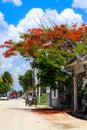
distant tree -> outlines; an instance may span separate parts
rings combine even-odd
[[[13,85],[14,83],[12,75],[7,71],[5,71],[4,74],[1,75],[1,77],[4,83],[8,85],[9,86],[9,90]]]
[[[26,90],[34,89],[34,82],[33,71],[31,70],[27,70],[29,71],[25,71],[27,72],[23,75],[19,75],[18,79],[19,81],[19,83],[23,89],[24,92],[28,91]]]
[[[9,89],[8,83],[7,85],[5,82],[4,83],[1,77],[0,78],[0,93],[6,93]]]
[[[19,92],[18,90],[19,96],[22,96],[23,95],[23,91],[21,89]]]

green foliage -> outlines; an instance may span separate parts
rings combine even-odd
[[[9,89],[9,88],[8,84],[7,84],[2,81],[0,81],[0,93],[6,93]]]
[[[27,70],[29,71],[25,71],[27,72],[23,75],[19,75],[18,80],[19,80],[19,84],[20,84],[24,91],[25,93],[27,90],[34,89],[34,82],[33,71],[31,70]]]
[[[6,70],[2,76],[1,74],[1,77],[4,83],[5,82],[7,85],[8,83],[9,88],[14,85],[12,84],[14,83],[12,75],[7,71]]]
[[[66,58],[65,54],[63,50],[60,50],[56,51],[55,49],[51,48],[49,49],[45,49],[45,50],[43,49],[39,51],[38,52],[37,56],[33,64],[33,66],[37,68],[38,70],[37,76],[39,81],[39,85],[44,86],[49,86],[53,88],[54,87],[56,87],[56,83],[55,83],[56,81],[59,82],[57,81],[61,82],[59,81],[64,82],[66,79],[67,81],[68,76],[64,70],[60,69],[64,66],[62,66],[66,59]]]
[[[37,102],[38,105],[46,105],[46,94],[44,92],[43,94],[41,94],[40,98],[40,102],[41,103]],[[37,100],[38,102],[38,98],[37,96]]]
[[[17,92],[20,94],[18,95],[22,96],[24,94],[22,90],[21,90]]]
[[[0,80],[0,93],[5,93],[10,90],[10,89],[14,82],[11,74],[7,71],[5,71],[4,74],[1,75]]]

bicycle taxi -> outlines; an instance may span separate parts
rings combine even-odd
[[[25,98],[25,105],[28,106],[26,105],[30,106],[33,105],[37,106],[37,100],[35,92],[31,90],[27,91]]]

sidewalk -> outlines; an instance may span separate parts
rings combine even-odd
[[[73,113],[72,110],[62,110],[55,108],[50,107],[46,105],[36,105],[38,106],[33,105],[32,106],[28,106],[25,108],[27,108],[33,112],[36,112],[40,114],[49,114],[62,113],[67,113],[77,118],[87,120],[87,114],[83,113],[84,112]]]

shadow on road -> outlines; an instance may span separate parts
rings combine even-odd
[[[25,108],[8,108],[11,110],[22,111],[31,112],[36,114],[50,116],[48,115],[56,114],[60,114],[60,113],[65,115],[66,117],[66,113],[70,113],[72,111],[68,110],[61,110],[49,108],[40,108],[36,107],[38,108],[34,107],[33,108],[31,107],[27,107]],[[54,122],[53,121],[52,119],[52,126],[59,129],[66,129],[66,130],[71,128],[75,128],[75,127],[69,124],[61,123],[56,122],[58,121]]]
[[[67,113],[71,113],[71,110],[61,110],[50,108],[46,108],[32,107],[28,107],[24,108],[10,108],[8,109],[19,110],[23,110],[35,113],[42,114],[46,114],[47,115],[52,114],[56,114],[60,113],[64,114]]]

